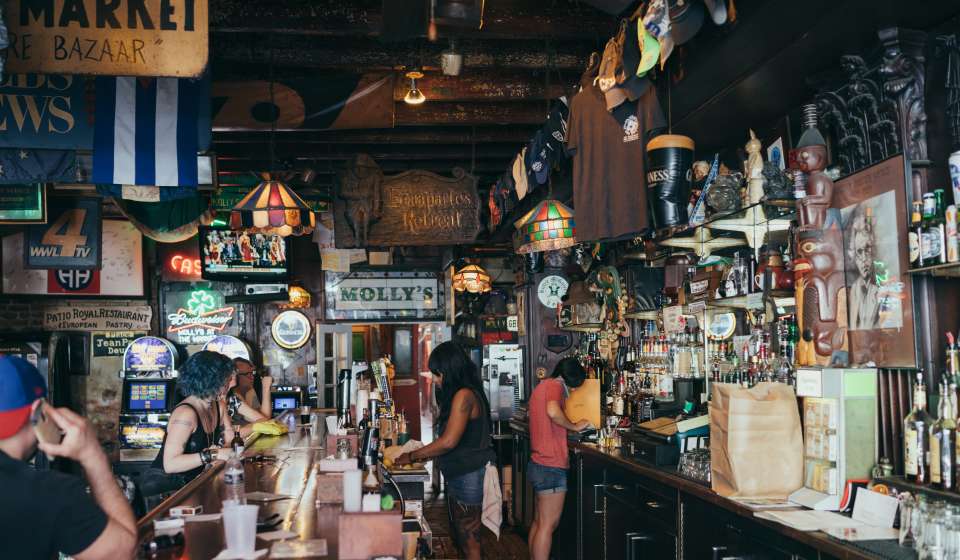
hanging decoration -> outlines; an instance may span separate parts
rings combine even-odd
[[[454,274],[452,281],[453,289],[458,292],[483,293],[491,291],[492,287],[491,277],[483,268],[475,264],[471,264],[464,267]]]
[[[243,229],[251,232],[284,236],[301,235],[312,232],[316,224],[314,212],[298,194],[281,182],[266,178],[237,204],[230,213],[230,228],[236,230]]]
[[[540,202],[535,208],[515,222],[514,226],[519,232],[521,245],[516,251],[521,254],[559,249],[576,245],[574,211],[556,199],[547,199]]]

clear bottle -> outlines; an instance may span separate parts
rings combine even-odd
[[[955,456],[956,442],[956,424],[949,394],[949,385],[945,380],[941,383],[940,394],[940,403],[938,409],[938,417],[931,426],[929,442],[930,446],[930,473],[931,482],[939,488],[945,490],[953,490],[956,486]]]
[[[904,454],[905,474],[908,479],[921,484],[926,484],[930,482],[929,456],[928,439],[927,434],[932,422],[930,415],[926,412],[926,392],[923,380],[923,372],[919,371],[914,387],[913,408],[904,421]]]
[[[242,505],[246,503],[245,490],[245,477],[242,459],[242,455],[234,452],[227,461],[224,467],[223,481],[224,485],[224,495],[223,504],[231,504]]]

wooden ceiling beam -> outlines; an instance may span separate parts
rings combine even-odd
[[[212,65],[215,79],[246,77],[252,73],[267,78],[272,60],[278,76],[288,73],[302,73],[304,69],[344,69],[354,71],[360,67],[365,71],[390,70],[419,64],[429,71],[440,71],[440,55],[450,49],[447,41],[428,43],[424,41],[408,41],[385,44],[375,39],[362,37],[308,37],[268,33],[255,35],[247,34],[214,35],[211,40]],[[548,68],[555,70],[580,72],[585,66],[592,51],[603,48],[590,41],[545,41],[521,36],[514,40],[465,40],[456,42],[457,52],[463,55],[464,75],[476,69],[527,69],[541,72]]]
[[[516,155],[521,146],[515,143],[482,145],[474,147],[468,144],[450,145],[425,145],[413,146],[395,145],[343,144],[312,144],[279,142],[275,143],[275,153],[282,158],[311,158],[319,161],[348,159],[359,153],[365,153],[377,160],[385,159],[394,160],[418,160],[427,159],[468,161],[472,158],[479,160],[505,160]],[[246,159],[261,159],[267,148],[266,144],[215,144],[214,149],[220,160],[233,158]]]
[[[412,106],[401,102],[396,104],[396,126],[451,126],[490,125],[494,124],[505,125],[540,125],[546,121],[547,111],[545,103],[541,102],[513,102],[485,103],[428,102],[418,106]]]
[[[340,171],[347,159],[339,161],[332,160],[320,161],[313,158],[286,158],[279,154],[273,166],[264,155],[257,159],[245,159],[217,158],[217,168],[219,174],[230,174],[250,172],[259,172],[272,169],[276,170],[289,169],[300,170],[309,168],[314,169],[319,176],[334,175]],[[384,172],[393,173],[416,169],[420,169],[442,174],[450,174],[453,168],[458,167],[470,171],[472,163],[468,160],[441,160],[422,159],[405,161],[391,160],[377,160],[377,163]],[[496,176],[506,171],[508,163],[499,161],[477,161],[473,166],[474,174],[480,176]]]
[[[366,144],[370,145],[389,144],[413,145],[450,144],[468,144],[509,143],[522,144],[529,140],[537,130],[537,125],[512,126],[444,127],[426,127],[358,130],[302,131],[295,130],[277,132],[277,142],[294,142],[302,144]],[[256,144],[267,145],[271,133],[267,131],[214,131],[213,136],[214,145],[245,144]]]
[[[549,87],[545,76],[532,76],[527,72],[467,72],[460,76],[447,76],[440,74],[427,74],[417,82],[417,86],[429,101],[498,101],[547,100],[559,98],[567,92],[566,84],[574,84],[575,78],[571,73],[561,80],[553,75]],[[408,79],[398,79],[395,85],[394,99],[401,102],[411,86]]]
[[[309,2],[282,0],[215,0],[210,7],[210,27],[213,34],[250,33],[337,37],[350,36],[379,36],[382,22],[381,2],[374,0],[345,1],[341,0],[313,0]],[[491,39],[539,38],[605,40],[615,29],[616,19],[588,6],[570,2],[563,3],[529,0],[520,2],[489,2],[485,11],[483,29],[440,28],[440,37],[480,37]]]

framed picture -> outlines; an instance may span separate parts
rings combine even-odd
[[[3,185],[0,189],[0,224],[42,224],[47,222],[47,201],[45,184],[41,183],[36,184],[10,185]]]
[[[916,366],[916,354],[912,283],[909,273],[908,238],[906,218],[909,214],[906,197],[907,180],[910,175],[904,155],[897,155],[836,181],[832,204],[839,212],[843,234],[844,272],[846,281],[850,366],[860,366],[872,363],[879,367],[911,368]]]

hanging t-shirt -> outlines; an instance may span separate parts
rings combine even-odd
[[[596,86],[586,82],[571,103],[566,147],[573,159],[573,184],[576,221],[576,241],[581,242],[620,239],[634,236],[648,227],[648,209],[646,196],[645,163],[645,147],[648,131],[667,126],[654,89],[650,88],[635,102],[626,101],[610,112],[607,108],[604,96]]]

